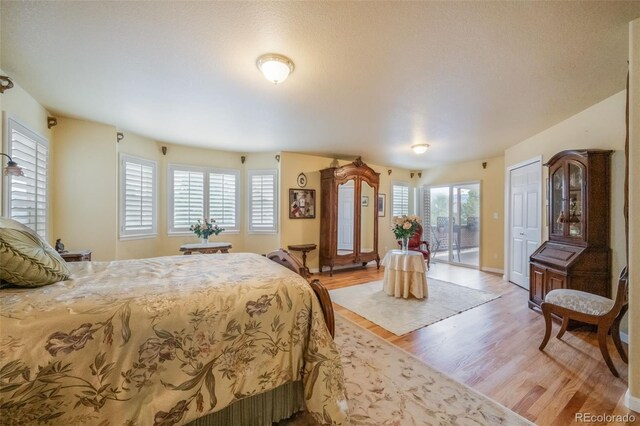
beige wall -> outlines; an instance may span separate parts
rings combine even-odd
[[[640,182],[640,18],[630,22],[629,52],[630,72],[630,136],[629,203],[629,221],[630,225],[629,234],[629,276],[630,280],[629,309],[629,389],[626,400],[626,406],[640,412],[640,272],[640,186],[637,182]]]
[[[569,149],[609,149],[614,151],[611,163],[612,180],[611,185],[611,233],[610,246],[612,250],[612,283],[616,285],[618,275],[626,263],[624,242],[625,236],[623,213],[624,162],[625,124],[625,101],[626,97],[624,91],[614,95],[552,127],[510,148],[505,151],[505,167],[542,155],[543,163],[558,152]],[[543,170],[543,182],[545,182],[549,172],[545,166]],[[545,206],[542,205],[542,217],[546,218]],[[548,236],[545,222],[543,236]],[[546,185],[543,185],[543,190],[546,195]],[[542,199],[547,199],[545,194]]]
[[[234,232],[230,231],[211,237],[211,241],[223,241],[231,243],[235,252],[246,251],[265,253],[279,247],[279,234],[253,234],[248,232],[248,194],[246,190],[248,171],[259,169],[278,169],[279,165],[274,154],[246,154],[246,162],[242,165],[240,153],[203,149],[162,143],[125,131],[123,141],[116,143],[116,134],[118,129],[113,126],[77,119],[61,118],[54,134],[57,149],[54,163],[57,172],[52,175],[52,183],[54,203],[51,212],[57,238],[62,238],[68,248],[92,248],[94,260],[107,260],[151,257],[180,254],[178,249],[181,244],[198,242],[194,234],[168,236],[167,214],[168,208],[168,168],[170,164],[176,164],[240,170],[240,231]],[[119,223],[118,192],[119,178],[119,156],[123,153],[158,162],[158,233],[156,237],[135,239],[119,239]],[[166,156],[161,153],[161,146],[167,146]]]
[[[559,151],[570,149],[609,149],[614,151],[611,162],[611,213],[610,246],[612,250],[612,294],[615,294],[619,273],[626,264],[625,235],[623,209],[624,203],[625,145],[625,111],[626,93],[622,91],[604,100],[552,127],[510,148],[505,151],[505,166],[509,166],[537,156],[542,155],[544,162]],[[630,378],[635,373],[637,390],[640,394],[640,385],[638,378],[640,371],[638,356],[633,354],[633,344],[630,349]],[[627,326],[633,322],[624,319],[620,330],[627,332]],[[631,177],[630,194],[634,194],[634,181]],[[544,181],[548,176],[548,171],[545,167],[542,172]],[[632,318],[633,307],[626,318]],[[543,206],[542,217],[547,218]],[[640,342],[640,333],[636,332],[636,337]],[[548,234],[545,223],[545,238]],[[546,185],[542,189],[546,194]],[[629,331],[629,339],[633,338]],[[640,179],[637,175],[635,182]],[[636,370],[632,373],[634,366]]]
[[[117,244],[117,152],[115,127],[86,121],[67,118],[59,118],[54,134],[56,150],[51,185],[54,202],[50,213],[54,224],[55,238],[61,238],[68,249],[92,248],[92,260],[112,260],[116,258]]]
[[[286,152],[281,152],[281,179],[280,183],[281,193],[280,211],[281,229],[281,246],[285,248],[289,245],[314,243],[319,246],[320,230],[320,170],[329,167],[333,159],[326,157]],[[391,225],[390,218],[391,183],[397,181],[404,181],[415,187],[415,178],[411,179],[408,170],[368,164],[372,168],[380,174],[379,193],[386,194],[386,215],[379,218],[378,224],[379,228],[378,249],[381,257],[389,250],[398,247],[390,227]],[[301,173],[305,173],[307,180],[306,189],[316,189],[316,219],[289,219],[288,210],[288,193],[290,188],[298,188],[297,177]],[[318,249],[308,254],[307,263],[310,268],[314,269],[318,268]],[[376,200],[369,199],[369,209],[376,209]],[[340,166],[348,163],[348,161],[339,161]],[[411,200],[410,211],[414,206]],[[388,174],[388,169],[392,171],[391,175]],[[366,157],[362,160],[366,162]]]
[[[49,151],[52,159],[55,155],[55,147],[52,140],[52,132],[47,126],[47,118],[50,114],[29,94],[14,80],[14,87],[5,91],[0,97],[0,108],[3,112],[2,123],[2,142],[0,152],[7,152],[8,141],[6,139],[6,117],[10,116],[26,127],[39,134],[49,141]],[[5,183],[4,180],[4,175],[0,172],[0,200],[3,200],[2,195]],[[54,233],[53,223],[49,219],[49,226],[50,232],[49,238],[52,242]],[[3,156],[0,160],[0,168],[6,167],[7,158]],[[0,211],[6,215],[4,203],[0,203]],[[53,176],[55,166],[51,163],[50,176]],[[54,201],[50,190],[49,195],[49,205]],[[0,70],[0,74],[4,75],[4,71]]]
[[[504,254],[503,236],[504,232],[504,220],[503,216],[504,206],[504,156],[444,166],[423,170],[419,186],[450,184],[475,181],[481,181],[481,238],[480,247],[481,253],[480,268],[495,271],[502,271]],[[487,168],[483,169],[482,164],[486,160]]]

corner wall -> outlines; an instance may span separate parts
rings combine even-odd
[[[624,147],[625,139],[625,108],[626,96],[624,90],[602,101],[550,128],[510,148],[505,151],[505,169],[511,166],[542,154],[543,163],[558,152],[570,149],[608,149],[614,151],[611,162],[611,186],[610,215],[611,219],[610,244],[612,251],[612,286],[617,285],[618,275],[626,263],[625,254],[625,236],[623,212],[624,196],[623,192],[625,161]],[[547,239],[546,206],[542,202],[543,234],[543,241]],[[543,167],[543,200],[546,199],[546,180],[548,176],[548,168]]]
[[[47,126],[47,117],[51,114],[16,82],[14,80],[14,87],[5,91],[0,97],[0,108],[3,112],[1,127],[2,131],[0,151],[6,153],[8,145],[7,137],[6,120],[7,116],[11,116],[24,125],[42,136],[49,141],[49,152],[50,158],[55,158],[55,147],[53,141],[53,132]],[[0,172],[0,211],[4,215],[6,215],[4,203],[2,202],[5,182],[5,176]],[[54,236],[55,228],[49,217],[49,242],[55,241]],[[7,158],[1,155],[0,164],[0,169],[6,165]],[[51,206],[54,201],[50,184],[49,195],[49,205]],[[55,172],[55,168],[51,160],[49,173],[51,177]],[[5,75],[4,71],[0,70],[0,74]]]
[[[629,172],[629,278],[630,282],[629,299],[629,373],[628,380],[629,386],[625,401],[626,406],[640,413],[640,271],[640,148],[640,18],[630,22],[629,29],[630,97]]]
[[[309,253],[307,259],[307,266],[313,270],[317,270],[319,262],[320,226],[321,197],[320,192],[320,170],[330,167],[334,158],[287,152],[281,152],[280,193],[280,217],[281,247],[286,249],[288,245],[316,243],[319,248]],[[410,183],[410,198],[409,211],[412,212],[414,207],[411,189],[415,187],[416,178],[411,179],[409,170],[376,165],[366,164],[380,174],[379,193],[386,195],[386,206],[385,217],[378,217],[378,249],[381,259],[388,250],[397,248],[397,243],[391,229],[391,188],[392,182],[400,181]],[[289,219],[289,207],[288,194],[290,188],[298,189],[297,176],[303,172],[307,178],[307,184],[304,189],[314,189],[316,193],[316,217],[312,219]],[[375,208],[377,200],[370,200],[369,208]],[[340,166],[348,164],[348,161],[339,161]],[[299,252],[293,254],[299,257]],[[366,156],[362,160],[366,162]],[[391,169],[391,175],[387,171]]]
[[[504,157],[500,157],[442,166],[424,170],[423,175],[419,183],[419,187],[426,185],[441,185],[475,181],[481,181],[481,234],[480,249],[481,253],[480,268],[492,272],[501,272],[503,268],[504,250],[504,197],[503,193],[504,185]],[[487,168],[483,170],[482,165],[483,161],[487,161]]]

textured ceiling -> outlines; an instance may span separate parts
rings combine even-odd
[[[363,155],[366,161],[420,170],[438,164],[497,156],[509,147],[624,89],[628,51],[628,22],[640,16],[640,2],[328,2],[227,2],[1,2],[1,68],[53,113],[112,124],[161,141],[245,152],[285,150],[341,156]],[[282,53],[293,59],[296,69],[286,82],[276,87],[265,80],[254,65],[257,57],[266,52]],[[412,143],[431,143],[431,150],[419,157],[409,150]]]

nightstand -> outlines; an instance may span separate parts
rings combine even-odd
[[[91,261],[92,250],[88,249],[79,250],[69,251],[65,253],[60,253],[60,256],[67,262]]]

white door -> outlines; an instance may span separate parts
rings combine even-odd
[[[537,248],[540,244],[541,224],[540,216],[541,204],[540,184],[541,180],[541,167],[540,162],[535,162],[510,171],[510,209],[511,213],[510,246],[511,250],[510,257],[510,268],[509,275],[510,281],[524,288],[529,289],[529,257]]]
[[[354,190],[353,186],[349,187],[344,186],[340,186],[338,193],[338,226],[337,230],[338,234],[338,254],[345,254],[353,252],[354,222]]]

